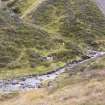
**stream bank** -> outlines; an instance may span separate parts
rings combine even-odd
[[[65,72],[67,68],[72,69],[77,66],[85,63],[86,62],[90,62],[88,61],[94,60],[100,57],[105,56],[105,52],[101,52],[95,51],[93,52],[92,52],[87,56],[90,56],[86,59],[82,59],[81,61],[74,61],[76,62],[66,64],[64,67],[60,68],[46,74],[40,75],[35,75],[29,76],[18,78],[13,79],[9,80],[0,80],[0,93],[5,93],[17,91],[27,91],[31,89],[35,89],[42,88],[43,86],[42,82],[43,83],[45,81],[52,80],[56,79],[59,75]]]

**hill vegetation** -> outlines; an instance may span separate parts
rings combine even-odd
[[[69,62],[73,63],[75,61],[87,58],[87,54],[89,50],[105,51],[105,17],[97,6],[94,0],[41,0],[43,1],[37,0],[1,0],[7,3],[7,7],[0,8],[0,79],[9,79],[22,76],[31,75],[44,74],[50,71],[55,70],[60,67],[64,66],[65,64]],[[98,58],[82,64],[75,66],[72,71],[70,68],[66,68],[66,72],[61,74],[53,82],[52,80],[44,81],[43,88],[35,90],[22,92],[17,92],[2,94],[0,90],[0,105],[105,105],[105,71],[105,57],[103,56]],[[15,81],[12,83],[15,84]]]
[[[56,68],[63,66],[66,62],[71,62],[74,60],[79,60],[83,57],[85,57],[88,50],[104,50],[105,41],[105,19],[103,15],[98,8],[95,3],[89,0],[49,0],[43,1],[39,3],[38,2],[37,0],[11,0],[13,1],[8,1],[7,5],[8,7],[3,10],[1,8],[0,13],[0,50],[0,68],[1,73],[5,74],[4,70],[5,71],[9,72],[14,74],[14,76],[19,75],[17,76],[25,74],[26,75],[30,74],[43,73],[53,70]],[[28,10],[28,14],[25,15],[23,19],[21,19],[21,15],[22,17]],[[36,3],[36,8],[34,7],[35,5]]]

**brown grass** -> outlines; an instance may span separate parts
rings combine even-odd
[[[105,74],[105,70],[104,69],[102,70],[97,70],[93,72],[83,73],[79,73],[71,77],[62,76],[63,79],[60,78],[59,80],[61,83],[59,84],[64,84],[65,82],[65,86],[59,85],[58,89],[55,89],[50,95],[49,92],[49,88],[45,88],[37,90],[33,90],[28,92],[19,93],[19,95],[15,97],[15,96],[4,101],[1,100],[0,103],[0,105],[105,105],[105,77],[104,79]],[[84,80],[84,76],[87,76],[87,80],[86,77]],[[58,80],[57,83],[59,83]],[[88,73],[88,77],[87,75]],[[66,84],[67,82],[67,86]]]

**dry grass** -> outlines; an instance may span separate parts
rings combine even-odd
[[[28,92],[20,93],[18,96],[7,99],[4,101],[1,100],[0,103],[0,105],[105,105],[105,99],[104,101],[105,93],[105,77],[104,79],[105,74],[105,70],[104,69],[102,70],[98,70],[91,72],[79,73],[69,78],[65,76],[62,76],[62,78],[63,78],[61,83],[63,84],[65,81],[65,85],[67,82],[68,85],[66,85],[63,87],[61,88],[59,85],[59,89],[55,89],[50,95],[49,93],[49,88],[45,88],[37,90],[33,90]],[[87,79],[85,78],[84,80],[84,76],[88,78]],[[66,79],[63,81],[64,77]]]

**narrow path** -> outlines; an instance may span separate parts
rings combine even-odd
[[[34,10],[36,10],[42,2],[47,1],[45,0],[38,0],[34,2],[25,12],[21,17],[22,20],[24,17],[25,17]]]

